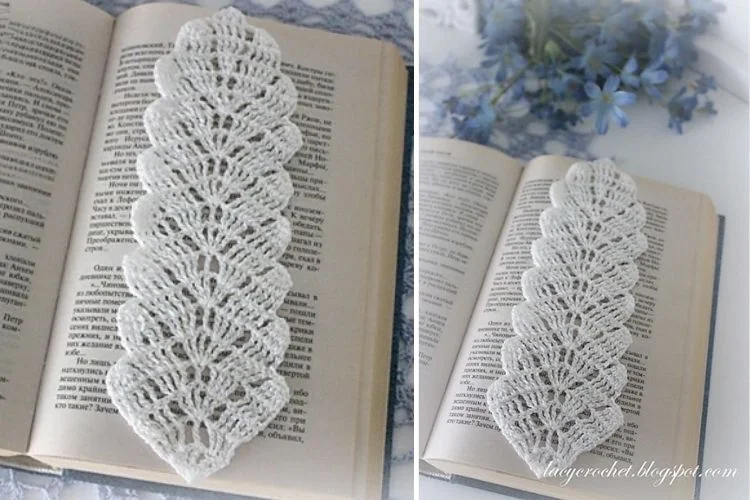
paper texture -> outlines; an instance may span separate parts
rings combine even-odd
[[[0,437],[0,454],[23,453],[27,447],[34,408],[77,197],[104,67],[113,21],[108,15],[84,3],[65,0],[52,3],[35,0],[0,1],[0,173],[0,421],[4,425]]]
[[[420,450],[424,449],[450,374],[492,252],[509,207],[522,170],[520,163],[500,153],[468,143],[424,138],[420,146],[419,202],[420,210],[420,268],[419,349],[420,379],[430,382],[420,385]]]

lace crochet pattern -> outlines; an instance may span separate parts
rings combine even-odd
[[[543,477],[548,468],[569,468],[579,454],[592,449],[610,437],[623,423],[622,411],[616,401],[627,380],[626,367],[619,361],[633,339],[624,324],[634,311],[635,301],[630,291],[638,279],[638,268],[634,261],[647,247],[647,239],[641,231],[646,221],[645,210],[636,198],[636,185],[630,177],[618,170],[609,159],[573,164],[563,180],[553,183],[550,190],[551,206],[540,217],[542,237],[534,242],[531,249],[534,266],[522,275],[522,290],[525,301],[512,309],[512,324],[516,335],[503,343],[501,353],[504,375],[490,385],[487,394],[487,404],[503,434],[538,477]]]
[[[133,206],[132,225],[139,248],[123,260],[125,279],[134,297],[121,306],[117,323],[126,354],[113,366],[107,377],[108,391],[120,413],[143,440],[189,482],[207,476],[228,464],[238,446],[254,437],[273,420],[290,398],[287,383],[277,372],[289,342],[288,325],[276,313],[292,284],[288,272],[278,261],[291,239],[291,224],[282,214],[293,192],[291,180],[283,166],[302,145],[301,133],[289,118],[297,104],[297,93],[290,79],[280,72],[280,48],[267,32],[251,26],[237,9],[226,9],[208,18],[189,22],[179,32],[173,52],[157,61],[154,80],[162,97],[148,107],[143,118],[152,147],[138,156],[137,173],[146,192]]]

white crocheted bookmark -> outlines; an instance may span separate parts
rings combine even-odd
[[[616,401],[627,380],[626,367],[619,361],[633,339],[624,324],[634,311],[635,301],[630,291],[638,279],[637,257],[647,249],[647,241],[642,229],[646,221],[646,212],[637,199],[635,182],[608,160],[599,160],[592,163],[582,162],[572,166],[563,180],[554,183],[550,190],[552,207],[544,211],[540,218],[542,237],[534,242],[531,249],[534,266],[522,275],[522,288],[525,301],[512,310],[512,324],[516,335],[503,343],[501,354],[505,374],[491,384],[487,393],[487,404],[502,433],[539,479],[549,470],[569,468],[580,454],[592,449],[610,437],[623,423],[622,411]]]
[[[267,32],[251,26],[237,9],[226,9],[210,17],[189,22],[181,28],[173,52],[156,62],[155,81],[162,96],[147,108],[144,119],[152,147],[138,156],[137,171],[146,192],[133,206],[132,225],[139,248],[123,260],[124,275],[133,297],[121,306],[117,320],[125,355],[110,369],[106,383],[113,403],[139,436],[188,481],[203,478],[228,465],[236,447],[254,437],[273,420],[289,399],[289,387],[277,370],[289,342],[289,326],[276,313],[291,286],[291,277],[279,261],[291,238],[291,224],[282,214],[293,192],[292,181],[283,166],[302,145],[301,133],[289,118],[296,107],[297,93],[290,79],[280,72],[280,48]]]

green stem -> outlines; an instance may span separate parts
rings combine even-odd
[[[505,84],[491,100],[490,102],[494,107],[502,96],[521,78],[527,69],[528,69],[529,65],[527,64],[508,79]]]
[[[550,29],[550,20],[548,16],[550,9],[549,4],[549,0],[537,0],[537,5],[538,9],[533,14],[536,20],[537,27],[535,40],[531,41],[533,42],[532,55],[534,60],[541,60],[543,57],[544,45],[548,37],[548,33]]]
[[[570,48],[580,54],[581,53],[581,49],[576,46],[573,42],[569,40],[558,31],[554,29],[551,29],[550,32],[556,36],[562,41]]]
[[[481,93],[492,88],[492,85],[488,84],[484,84],[475,88],[463,90],[458,93],[458,97],[464,98]]]

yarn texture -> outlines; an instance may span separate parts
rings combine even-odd
[[[516,335],[506,340],[500,351],[505,374],[491,384],[487,393],[487,404],[503,434],[538,478],[551,468],[563,469],[571,466],[579,455],[592,449],[610,437],[623,423],[623,414],[616,400],[627,381],[627,372],[620,360],[633,339],[624,324],[634,311],[635,301],[630,291],[638,279],[637,257],[647,249],[647,241],[642,229],[646,221],[646,211],[638,201],[635,182],[607,159],[574,164],[562,180],[553,183],[550,190],[551,206],[540,217],[542,237],[533,243],[531,249],[534,267],[523,273],[522,290],[525,301],[512,309],[512,325]]]
[[[179,32],[173,52],[161,58],[155,65],[155,83],[162,97],[148,107],[143,118],[152,147],[138,156],[137,171],[146,194],[137,200],[132,211],[132,227],[139,247],[123,260],[124,277],[133,297],[122,305],[116,318],[125,355],[111,368],[107,378],[108,392],[123,418],[150,447],[188,482],[201,479],[228,465],[238,446],[254,437],[273,420],[289,400],[289,386],[277,371],[289,343],[289,327],[277,312],[292,284],[288,271],[278,262],[291,239],[291,224],[282,213],[294,192],[291,180],[283,166],[303,144],[299,130],[289,119],[297,105],[297,93],[290,79],[280,72],[281,52],[269,33],[252,26],[238,10],[230,8],[210,17],[189,22]]]

